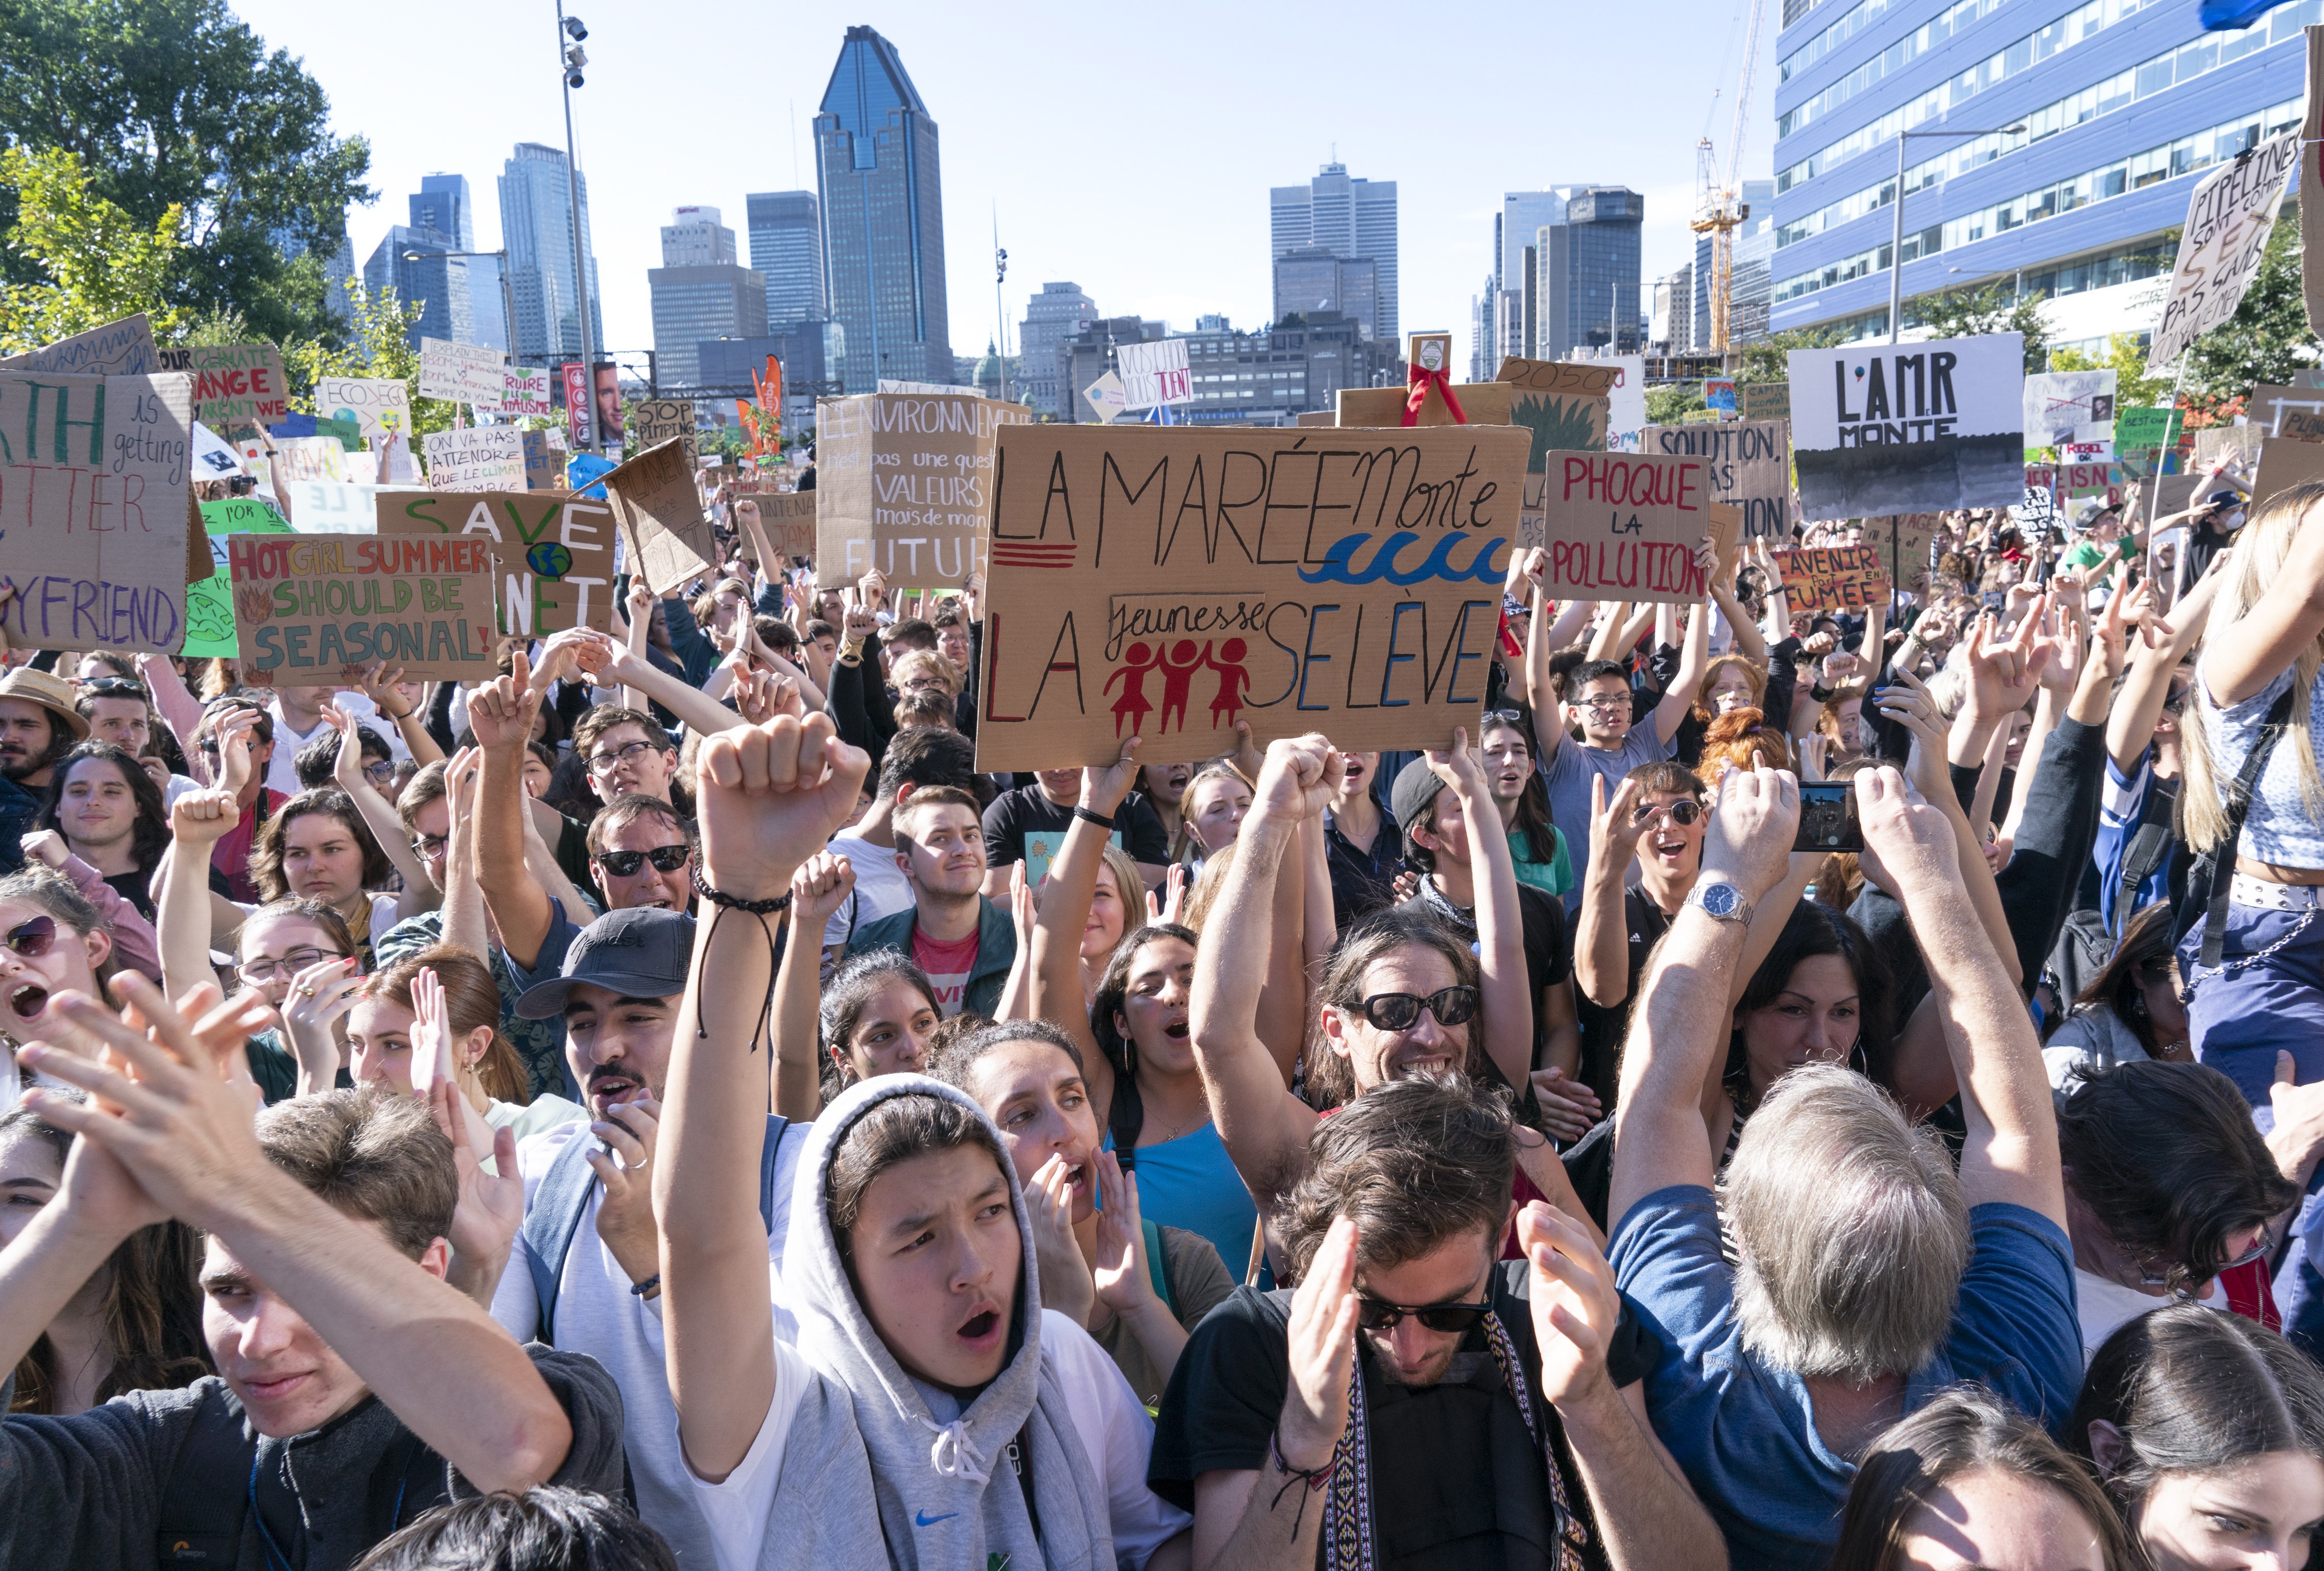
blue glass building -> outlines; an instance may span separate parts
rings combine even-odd
[[[873,392],[880,379],[951,384],[956,373],[949,337],[937,130],[892,44],[870,26],[851,26],[814,124],[824,231],[827,310],[844,332],[844,384],[848,393]]]

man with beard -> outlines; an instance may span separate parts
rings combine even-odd
[[[1517,1214],[1526,1259],[1496,1261],[1516,1169],[1513,1123],[1498,1101],[1455,1073],[1438,1072],[1375,1088],[1313,1131],[1304,1175],[1286,1196],[1281,1227],[1301,1283],[1296,1293],[1240,1289],[1204,1320],[1183,1351],[1157,1420],[1148,1480],[1158,1495],[1194,1512],[1194,1564],[1306,1571],[1317,1566],[1726,1566],[1724,1544],[1646,1420],[1642,1383],[1660,1345],[1632,1316],[1588,1226],[1536,1200]]]
[[[78,714],[70,685],[53,675],[22,666],[0,676],[0,873],[14,872],[23,864],[21,837],[37,828],[42,805],[56,762],[88,734],[88,723]]]
[[[515,1336],[591,1355],[610,1372],[622,1395],[628,1461],[640,1517],[670,1541],[683,1565],[713,1565],[711,1541],[677,1442],[676,1413],[665,1376],[659,1317],[659,1235],[650,1196],[651,1172],[672,1039],[694,946],[695,920],[677,910],[640,907],[610,912],[582,930],[564,955],[559,975],[530,987],[518,999],[517,1012],[529,1019],[562,1018],[567,1069],[584,1093],[592,1122],[565,1123],[520,1142],[516,1160],[526,1191],[526,1215],[492,1304],[493,1316]],[[783,1140],[781,1121],[770,1121],[761,1187],[770,1260],[779,1262],[800,1140]],[[797,1324],[777,1305],[777,1334],[794,1340]]]

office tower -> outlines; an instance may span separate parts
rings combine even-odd
[[[1304,246],[1277,256],[1273,263],[1273,320],[1279,324],[1294,314],[1306,317],[1317,312],[1337,312],[1357,322],[1365,337],[1379,338],[1379,291],[1377,263],[1370,258],[1342,259],[1322,246]]]
[[[1694,263],[1689,263],[1655,281],[1647,337],[1651,353],[1671,356],[1688,354],[1693,347]]]
[[[586,275],[588,291],[592,359],[604,354],[604,329],[594,249],[589,241],[589,207],[586,177],[577,178],[584,263],[576,273],[571,206],[568,199],[567,159],[562,150],[539,143],[518,143],[499,180],[503,237],[508,254],[510,292],[513,296],[512,353],[519,363],[541,364],[581,357],[579,276]]]
[[[1567,199],[1582,187],[1568,186],[1505,193],[1500,210],[1495,215],[1492,247],[1493,271],[1489,296],[1494,339],[1480,355],[1486,377],[1497,371],[1500,359],[1508,356],[1532,357],[1534,351],[1526,328],[1524,304],[1528,267],[1524,256],[1543,226],[1564,223]]]
[[[365,287],[374,294],[392,287],[401,304],[420,306],[420,315],[408,336],[415,348],[425,337],[473,344],[476,342],[468,263],[445,254],[460,249],[450,234],[399,225],[391,227],[364,267]]]
[[[701,373],[699,346],[704,340],[764,337],[768,332],[764,276],[736,263],[736,237],[714,207],[682,207],[674,210],[672,224],[660,229],[664,267],[649,270],[658,385],[667,393],[707,384]]]
[[[472,201],[468,182],[464,175],[438,172],[423,175],[420,192],[409,198],[410,222],[412,228],[432,230],[452,238],[454,249],[473,250],[475,245]]]
[[[343,322],[351,321],[353,310],[350,285],[357,274],[351,240],[342,222],[337,230],[336,247],[330,253],[326,263],[325,308],[327,312]]]
[[[813,126],[824,222],[825,273],[829,314],[844,328],[844,391],[872,393],[881,379],[951,383],[956,374],[949,335],[937,129],[891,43],[868,25],[850,27]]]
[[[818,201],[813,190],[754,193],[745,197],[751,267],[767,279],[767,317],[771,329],[824,318],[826,313],[822,231]]]
[[[1297,251],[1317,248],[1343,260],[1370,260],[1374,264],[1378,304],[1372,326],[1377,337],[1392,341],[1398,337],[1397,183],[1349,177],[1342,163],[1325,163],[1307,185],[1270,188],[1271,258],[1281,258]]]
[[[1094,300],[1072,282],[1049,282],[1028,300],[1026,315],[1018,329],[1021,381],[1016,389],[1017,399],[1038,414],[1069,422],[1081,417],[1073,405],[1079,390],[1063,384],[1059,356],[1060,346],[1086,330],[1099,317]]]
[[[1862,29],[1857,9],[1788,5],[1779,38],[1770,330],[1831,327],[1852,337],[1886,335],[1899,134],[1907,131],[1902,210],[1904,320],[1909,328],[1914,296],[1989,284],[2042,298],[2052,344],[2099,348],[2116,331],[2150,337],[2163,296],[2140,282],[2170,273],[2194,183],[2222,161],[2300,123],[2305,69],[2302,24],[2317,20],[2314,4],[2279,4],[2242,31],[2206,32],[2195,8],[2102,0],[2057,14],[1997,5],[1905,0]]]
[[[1526,309],[1532,358],[1558,359],[1584,346],[1618,354],[1637,353],[1641,343],[1639,297],[1643,196],[1625,187],[1578,187],[1566,201],[1564,222],[1540,227],[1534,241]]]

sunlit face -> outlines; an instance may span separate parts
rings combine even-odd
[[[1758,707],[1758,699],[1748,670],[1738,661],[1730,661],[1722,664],[1711,681],[1708,696],[1712,713],[1725,715],[1747,708]]]
[[[137,826],[138,806],[134,790],[119,765],[107,758],[85,759],[73,765],[62,786],[57,810],[58,827],[77,852],[86,847],[94,852],[116,846],[130,837]]]
[[[1176,809],[1182,807],[1185,791],[1192,775],[1192,765],[1182,763],[1148,765],[1141,770],[1140,780],[1141,788],[1151,800],[1163,807]]]
[[[91,739],[111,743],[137,756],[143,753],[151,739],[151,708],[146,700],[122,697],[97,696],[88,700]]]
[[[1097,873],[1097,879],[1079,953],[1084,961],[1102,966],[1128,929],[1129,914],[1128,897],[1119,889],[1114,869],[1109,863],[1101,861]]]
[[[864,1312],[887,1348],[907,1372],[939,1386],[965,1391],[991,1382],[1003,1367],[1022,1267],[1022,1239],[1013,1207],[1013,1184],[985,1148],[969,1146],[924,1153],[889,1167],[867,1187],[848,1238],[856,1286]]]
[[[1863,720],[1861,698],[1850,697],[1840,701],[1837,707],[1838,722],[1833,741],[1842,758],[1859,756],[1868,748],[1870,738]]]
[[[1450,1237],[1427,1254],[1385,1270],[1359,1270],[1355,1287],[1360,1296],[1388,1305],[1415,1308],[1444,1304],[1474,1304],[1489,1298],[1496,1240],[1472,1233]],[[1414,1388],[1432,1387],[1443,1377],[1467,1333],[1434,1331],[1408,1314],[1387,1330],[1360,1330],[1373,1350],[1380,1373],[1395,1384]]]
[[[1234,842],[1253,799],[1250,789],[1232,774],[1213,774],[1203,780],[1189,790],[1185,800],[1186,820],[1207,853],[1217,855]]]
[[[2007,720],[2008,738],[2004,756],[2005,765],[2015,770],[2019,766],[2033,724],[2033,716],[2021,709],[2012,714]]]
[[[1799,961],[1775,998],[1758,1009],[1736,1011],[1737,1026],[1742,1032],[1754,1101],[1786,1072],[1809,1063],[1844,1063],[1857,1044],[1860,1031],[1860,1003],[1857,980],[1846,959],[1837,955],[1816,955]]]
[[[21,1132],[0,1146],[0,1249],[13,1243],[39,1211],[53,1197],[62,1179],[62,1162],[46,1139],[28,1132]]]
[[[1521,797],[1533,773],[1532,752],[1524,733],[1512,725],[1487,725],[1482,731],[1481,760],[1489,788],[1497,801],[1512,801]]]
[[[252,918],[244,924],[238,938],[238,967],[243,982],[278,1008],[284,1001],[298,972],[343,953],[334,935],[309,918],[289,912]]]
[[[1582,694],[1573,704],[1586,742],[1591,745],[1609,748],[1618,746],[1632,725],[1635,698],[1627,681],[1616,675],[1596,677],[1584,684]]]
[[[0,774],[16,780],[34,772],[38,761],[45,756],[51,744],[53,721],[49,710],[26,699],[0,697]]]
[[[936,1008],[917,985],[900,975],[892,977],[873,993],[858,1015],[845,1046],[851,1064],[859,1080],[891,1074],[920,1072],[926,1064],[931,1040],[942,1019]]]
[[[1056,804],[1071,806],[1078,802],[1082,781],[1080,769],[1063,769],[1037,771],[1037,778],[1043,793]]]
[[[2106,1571],[2107,1563],[2098,1530],[2070,1496],[2052,1485],[1992,1468],[1982,1468],[1951,1478],[1905,1519],[1897,1565],[1914,1571]]]
[[[0,901],[0,1000],[5,1000],[5,1022],[10,1032],[20,1036],[47,1021],[47,1010],[53,994],[69,989],[98,998],[95,972],[110,955],[111,940],[100,929],[82,935],[28,900]]]
[[[1081,1070],[1064,1051],[1046,1042],[1029,1040],[993,1049],[976,1059],[970,1068],[968,1089],[999,1128],[1021,1187],[1054,1156],[1061,1158],[1069,1172],[1074,1220],[1087,1218],[1095,1209],[1097,1190],[1093,1163],[1102,1135]]]
[[[898,862],[916,893],[925,892],[958,901],[978,893],[987,869],[987,853],[979,816],[973,809],[957,802],[908,805],[898,842]]]
[[[602,732],[593,741],[586,759],[593,788],[602,801],[610,802],[622,794],[641,793],[669,800],[669,781],[676,770],[677,755],[663,734],[647,735],[645,728],[633,722],[626,722]]]
[[[1342,793],[1342,799],[1352,799],[1368,790],[1377,772],[1379,753],[1376,751],[1365,753],[1342,752],[1341,756],[1343,766]]]
[[[204,1335],[217,1369],[262,1435],[280,1438],[309,1433],[353,1409],[368,1392],[364,1382],[296,1310],[251,1274],[215,1234],[208,1238],[202,1273]],[[450,1259],[447,1243],[435,1239],[419,1262],[431,1276],[443,1277]],[[386,1241],[377,1224],[355,1218],[355,1224]]]
[[[306,812],[282,825],[281,874],[289,897],[316,900],[342,910],[350,910],[364,893],[364,850],[355,831],[335,813]]]
[[[1358,1092],[1425,1071],[1461,1071],[1468,1058],[1470,1023],[1447,1028],[1437,1021],[1434,1009],[1422,1009],[1411,1027],[1397,1032],[1373,1025],[1359,1003],[1351,1007],[1326,1006],[1322,1016],[1327,1041],[1333,1050],[1348,1058]],[[1431,947],[1409,943],[1374,960],[1363,974],[1360,997],[1399,992],[1429,998],[1462,981],[1450,959]]]
[[[568,1067],[585,1092],[593,1119],[604,1121],[610,1107],[648,1096],[659,1100],[666,1076],[679,999],[620,995],[595,984],[576,983],[569,988],[564,1012]]]
[[[676,868],[665,871],[654,865],[653,853],[661,853],[668,861],[670,850],[687,848],[687,836],[681,829],[657,812],[641,811],[605,833],[602,848],[593,862],[598,883],[606,896],[608,910],[643,907],[684,912],[691,898],[691,856],[681,859]],[[626,874],[616,873],[609,864],[609,856],[627,861],[627,853],[640,854],[637,866]]]
[[[971,642],[965,624],[956,623],[936,628],[937,649],[957,670],[967,670],[970,665]]]
[[[413,849],[420,856],[433,883],[440,890],[448,882],[446,867],[451,820],[451,810],[448,797],[438,796],[422,806],[411,815]]]
[[[1425,818],[1415,823],[1414,843],[1430,851],[1439,866],[1466,867],[1471,856],[1465,810],[1456,793],[1448,789],[1438,791]]]
[[[2155,1571],[2243,1571],[2246,1567],[2289,1571],[2308,1564],[2311,1545],[2324,1521],[2324,1463],[2309,1454],[2277,1452],[2249,1457],[2214,1472],[2163,1474],[2136,1511],[2135,1530]]]
[[[356,1002],[347,1014],[346,1039],[352,1052],[351,1075],[358,1086],[391,1088],[403,1095],[412,1095],[410,1032],[414,1021],[413,1011],[383,997],[366,997]]]
[[[1181,938],[1163,937],[1150,939],[1138,947],[1128,965],[1123,1002],[1115,1016],[1115,1030],[1136,1045],[1139,1064],[1151,1066],[1158,1075],[1185,1074],[1195,1067],[1189,1024],[1195,950]]]

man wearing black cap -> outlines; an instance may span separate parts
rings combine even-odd
[[[609,912],[581,930],[564,954],[558,975],[530,986],[516,1002],[521,1017],[563,1020],[567,1068],[585,1094],[592,1122],[564,1123],[521,1142],[517,1160],[526,1190],[526,1215],[493,1302],[493,1317],[521,1341],[532,1338],[596,1358],[621,1389],[626,1415],[625,1443],[639,1513],[677,1548],[681,1564],[713,1564],[711,1543],[678,1446],[676,1419],[664,1370],[659,1317],[659,1237],[650,1199],[651,1169],[672,1040],[694,945],[695,919],[678,911],[641,907]],[[778,1139],[770,1149],[770,1258],[775,1260],[787,1230],[791,1169],[805,1141]],[[795,1338],[797,1324],[777,1305],[778,1334]]]

